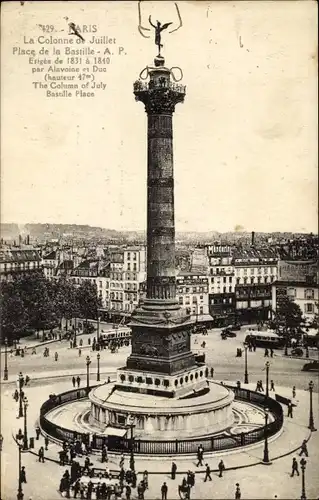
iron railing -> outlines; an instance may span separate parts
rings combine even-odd
[[[265,425],[249,431],[234,435],[226,434],[201,438],[175,440],[155,441],[134,438],[133,443],[130,438],[94,434],[92,440],[93,450],[100,450],[104,444],[107,444],[108,450],[114,452],[130,452],[133,446],[134,453],[140,454],[157,455],[195,454],[201,444],[205,452],[228,450],[253,444],[263,440],[265,435]],[[82,433],[59,426],[48,420],[47,415],[49,411],[61,405],[77,400],[87,398],[92,387],[88,388],[76,389],[57,395],[52,395],[42,406],[40,410],[40,425],[43,431],[51,437],[60,441],[79,440],[87,443],[90,438],[89,433]],[[283,410],[279,402],[260,393],[241,388],[226,386],[234,392],[235,399],[252,403],[262,407],[268,407],[275,420],[267,425],[267,433],[269,438],[279,432],[283,424]]]

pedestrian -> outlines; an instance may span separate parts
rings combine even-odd
[[[89,500],[93,499],[92,498],[93,489],[93,485],[92,481],[89,481],[87,488],[87,497],[85,497]]]
[[[76,380],[74,376],[73,375],[72,380],[73,387],[75,387],[76,383]]]
[[[259,383],[260,392],[263,392],[264,390],[262,382],[262,380],[260,380]]]
[[[26,477],[26,473],[25,466],[23,466],[21,467],[20,476],[20,483],[27,483]]]
[[[76,498],[78,493],[80,492],[80,481],[81,480],[77,479],[73,487],[74,493],[73,499],[74,498]]]
[[[47,451],[48,450],[49,440],[47,436],[45,436],[45,441],[44,439],[45,445],[45,450]]]
[[[269,352],[267,347],[264,352],[264,357],[269,357]]]
[[[54,357],[55,357],[55,361],[58,361],[58,354],[56,351]]]
[[[132,471],[132,488],[136,488],[137,476],[135,471]]]
[[[27,375],[26,374],[25,381],[25,385],[27,386],[30,380],[30,377]]]
[[[119,473],[119,481],[122,488],[123,488],[123,485],[125,476],[125,472],[123,467],[122,467]]]
[[[291,400],[288,403],[288,410],[287,417],[289,417],[293,418],[293,406]]]
[[[104,463],[104,462],[108,462],[107,449],[106,445],[103,445],[102,450],[101,462]]]
[[[38,453],[38,457],[40,464],[41,462],[44,463],[44,448],[42,445],[39,449]]]
[[[161,487],[161,496],[162,500],[167,500],[167,496],[168,488],[166,482],[164,482]]]
[[[197,458],[198,462],[197,463],[197,468],[200,464],[200,466],[203,466],[203,457],[204,451],[202,446],[201,444],[198,448],[197,454]]]
[[[137,490],[138,496],[138,500],[144,500],[144,485],[142,480],[138,485]]]
[[[19,393],[17,389],[16,389],[14,393],[13,397],[16,402],[19,400]]]
[[[256,387],[255,391],[258,392],[259,392],[260,388],[260,381],[258,380],[256,384]]]
[[[270,350],[270,355],[272,359],[274,355],[274,352],[272,348]]]
[[[235,500],[240,500],[241,498],[241,494],[240,487],[239,483],[236,483],[235,498]]]
[[[81,354],[81,347],[79,347],[78,351],[78,355],[80,358]]]
[[[206,465],[205,475],[204,482],[208,481],[207,480],[208,478],[211,482],[212,480],[211,475],[211,471],[210,467],[206,462],[205,467]]]
[[[174,480],[175,480],[177,468],[177,466],[175,462],[172,462],[171,471],[171,479]]]
[[[307,444],[307,440],[303,440],[300,451],[299,456],[303,456],[301,455],[305,454],[307,458],[309,456],[308,453]]]
[[[41,430],[39,426],[37,426],[35,430],[36,432],[36,440],[40,440],[39,439],[41,433]]]
[[[79,344],[81,348],[83,345],[83,339],[80,339],[80,340]]]
[[[111,383],[111,379],[112,378],[108,377],[107,383]]]
[[[219,477],[223,477],[223,471],[225,470],[225,466],[223,460],[220,460],[219,464],[218,465],[219,473]]]
[[[292,398],[295,399],[296,397],[296,388],[297,387],[293,386],[292,391]]]
[[[210,371],[211,378],[215,377],[214,376],[214,368],[211,368]]]
[[[0,435],[0,452],[2,451],[3,441],[3,437],[1,433]]]
[[[79,389],[81,381],[81,380],[79,376],[78,376],[76,380],[77,380],[77,386]]]
[[[120,459],[119,465],[120,469],[124,467],[124,455],[122,452]]]
[[[292,468],[291,477],[294,477],[295,471],[298,477],[299,476],[298,463],[295,457],[294,457],[292,461]]]
[[[146,470],[144,470],[143,475],[143,481],[145,489],[145,490],[148,489],[148,471]]]
[[[274,391],[275,392],[274,382],[275,381],[271,380],[270,385],[270,391]]]
[[[126,500],[130,500],[131,498],[131,487],[128,485],[126,485],[126,490],[125,492]]]

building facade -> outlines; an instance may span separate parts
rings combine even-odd
[[[267,320],[271,318],[272,304],[272,290],[271,292],[272,283],[277,279],[277,263],[278,261],[276,253],[269,249],[257,249],[252,247],[247,249],[234,249],[232,262],[234,267],[235,279],[236,311],[235,310],[236,321],[240,323],[249,323],[263,321]]]
[[[234,322],[236,306],[235,301],[235,273],[232,261],[232,247],[225,243],[217,243],[206,247],[209,266],[209,311],[214,320],[215,326],[224,326]]]
[[[208,301],[209,295],[208,291],[209,287],[208,278],[207,274],[202,274],[195,272],[189,272],[183,271],[178,273],[176,280],[176,297],[182,307],[185,308],[187,314],[190,314],[195,321],[199,321],[207,319],[207,315],[209,314],[209,305]]]
[[[35,272],[41,272],[42,267],[41,264],[41,259],[39,254],[35,249],[13,248],[9,249],[0,249],[0,280],[3,282],[8,282],[13,280],[14,278]]]
[[[319,312],[318,271],[317,260],[311,260],[307,261],[303,260],[294,260],[292,261],[279,261],[278,266],[278,279],[273,283],[272,290],[272,305],[273,311],[276,311],[283,297],[288,297],[300,307],[303,317],[308,323],[312,323]]]

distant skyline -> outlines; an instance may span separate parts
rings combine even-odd
[[[229,232],[241,227],[243,231],[308,233],[317,231],[317,5],[307,0],[303,2],[284,1],[272,2],[178,2],[183,20],[183,28],[172,34],[163,33],[164,53],[167,67],[180,66],[185,74],[182,83],[187,86],[185,103],[177,105],[173,122],[174,132],[175,204],[176,231],[205,232],[210,231]],[[65,4],[57,2],[26,3],[23,7],[17,2],[3,4],[2,49],[2,155],[1,222],[86,224],[110,229],[138,231],[146,229],[146,175],[147,157],[146,116],[143,105],[134,101],[133,83],[146,65],[151,65],[156,52],[152,33],[148,41],[137,32],[137,2],[92,2],[68,3],[68,16],[78,24],[98,24],[98,34],[116,38],[118,46],[123,46],[128,55],[114,57],[101,79],[108,87],[92,99],[47,98],[43,92],[32,87],[33,76],[26,57],[12,55],[12,46],[22,45],[23,35],[39,36],[36,25],[47,18],[60,29],[65,29]],[[149,14],[165,22],[175,20],[174,2],[142,2],[142,14],[146,20]]]

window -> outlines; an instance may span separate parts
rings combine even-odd
[[[135,251],[133,255],[133,260],[136,260],[137,259],[137,255]]]
[[[247,274],[247,270],[248,272],[247,268],[244,268],[244,276],[248,275]]]
[[[137,264],[135,263],[133,263],[133,271],[137,271]]]
[[[127,255],[127,260],[130,260],[130,252],[128,252]]]
[[[240,278],[236,278],[236,284],[239,285],[240,283]]]
[[[181,295],[179,298],[179,304],[182,305],[183,305],[183,298]]]
[[[261,269],[260,266],[257,270],[258,274],[261,274]]]
[[[197,290],[196,287],[193,287],[192,290],[193,293],[196,293]]]
[[[314,313],[314,304],[312,303],[306,303],[305,306],[305,313]]]
[[[199,310],[201,316],[203,313],[203,306],[200,306],[200,312]]]
[[[190,304],[190,297],[188,296],[186,296],[185,303],[186,305]]]
[[[193,304],[197,304],[197,296],[193,296],[192,298],[192,302]]]
[[[229,283],[232,283],[232,277],[229,277]]]
[[[289,297],[293,298],[296,297],[296,289],[294,288],[288,288],[287,291],[288,298]]]
[[[254,268],[251,268],[250,270],[250,274],[253,275],[254,275]]]
[[[223,293],[226,293],[226,287],[224,285],[223,289]]]
[[[305,292],[305,299],[312,300],[314,299],[314,290],[312,289],[306,289]]]
[[[230,286],[229,289],[229,293],[232,293],[232,286]]]
[[[247,279],[248,278],[244,277],[244,281],[243,279],[245,286],[247,283]]]
[[[129,272],[131,270],[131,266],[129,261],[127,264],[127,268]]]

